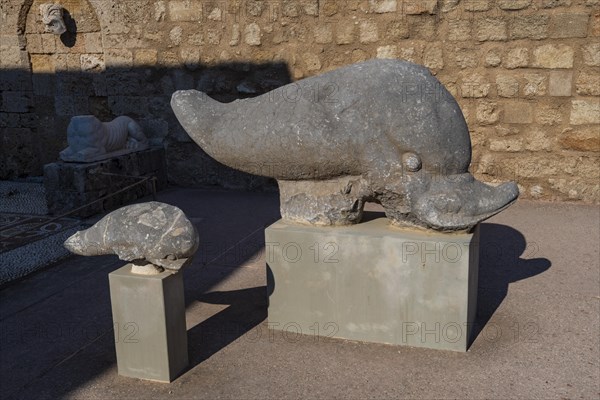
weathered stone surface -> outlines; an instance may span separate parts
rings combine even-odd
[[[524,124],[528,124],[532,122],[533,118],[532,107],[530,103],[521,101],[522,102],[517,102],[509,103],[505,104],[504,109],[504,116],[503,120],[505,123]]]
[[[353,24],[342,23],[338,23],[336,29],[336,44],[349,44],[354,41],[355,31],[355,25]]]
[[[372,21],[366,21],[368,20],[360,22],[360,34],[359,39],[361,43],[374,43],[379,39],[378,34],[378,29],[376,24]]]
[[[528,16],[517,16],[509,19],[509,25],[510,39],[516,40],[517,39],[532,39],[539,40],[547,37],[548,23],[548,16],[544,15],[530,15]]]
[[[318,55],[313,53],[306,53],[304,56],[304,62],[308,71],[317,71],[321,69],[322,65],[320,59]]]
[[[409,23],[407,19],[402,19],[398,21],[391,21],[387,26],[385,34],[386,39],[392,40],[396,40],[405,39],[409,37]],[[345,30],[353,29],[353,24],[345,24],[348,26]]]
[[[423,58],[423,65],[431,69],[441,69],[444,67],[443,50],[442,45],[431,45],[426,47],[424,51]]]
[[[167,171],[165,157],[165,150],[161,147],[155,147],[141,152],[131,153],[106,160],[90,163],[73,163],[57,162],[46,164],[43,170],[47,207],[51,214],[60,214],[68,212],[92,202],[94,203],[78,211],[75,215],[85,217],[110,210],[152,193],[152,186],[148,183],[138,185],[128,190],[119,193],[115,192],[133,183],[131,177],[156,177],[156,190],[167,187]],[[109,199],[97,201],[108,194],[113,194]],[[131,178],[124,178],[120,176],[128,176]]]
[[[397,11],[397,0],[369,0],[370,11],[377,13],[389,13]]]
[[[563,113],[560,107],[549,105],[539,105],[536,111],[536,120],[539,124],[546,125],[553,125],[560,124],[563,119]]]
[[[90,33],[85,34],[85,51],[88,53],[103,53],[102,36],[100,32],[96,32]]]
[[[583,60],[585,65],[592,66],[600,66],[600,43],[591,43],[587,45],[583,46],[582,50],[583,54]]]
[[[468,1],[464,2],[463,1],[465,10],[470,11],[489,11],[492,6],[492,0],[478,0],[476,1]]]
[[[572,68],[574,60],[574,49],[570,46],[559,44],[555,45],[551,44],[547,44],[536,48],[533,53],[533,59],[532,66],[539,68]]]
[[[497,92],[499,97],[516,97],[519,93],[519,83],[517,79],[510,75],[505,75],[501,74],[496,77],[496,86]]]
[[[101,72],[105,70],[105,63],[102,55],[96,54],[82,54],[80,57],[81,69],[82,71],[97,72]]]
[[[588,23],[589,19],[589,14],[557,14],[552,16],[550,27],[550,37],[555,38],[583,38],[587,36]]]
[[[142,264],[150,263],[177,272],[194,254],[198,248],[199,240],[198,234],[194,226],[179,208],[161,202],[148,202],[123,207],[108,214],[90,228],[76,233],[65,241],[64,246],[70,251],[78,255],[89,256],[108,254],[116,254],[122,260]]]
[[[581,151],[592,151],[596,152],[600,151],[600,135],[597,128],[579,128],[575,130],[571,129],[567,129],[563,131],[559,139],[560,145],[565,149]]]
[[[420,50],[415,47],[410,46],[412,47],[404,47],[399,50],[400,54],[399,58],[410,62],[416,63],[419,56]]]
[[[488,51],[485,57],[485,65],[489,67],[495,67],[499,66],[502,62],[500,51],[496,49],[491,49],[493,50]]]
[[[457,50],[455,58],[457,64],[461,69],[470,68],[475,68],[478,64],[479,54],[477,49],[471,48],[466,48]]]
[[[30,111],[33,105],[31,93],[24,91],[3,91],[1,97],[0,107],[0,111],[7,112],[22,113],[26,113]]]
[[[572,100],[572,106],[570,122],[572,125],[593,124],[600,124],[600,99],[596,99],[592,100]]]
[[[526,48],[514,48],[509,51],[505,58],[504,65],[507,69],[513,69],[521,67],[526,67],[529,62],[529,50]]]
[[[489,125],[494,124],[499,121],[500,115],[500,110],[497,103],[493,102],[484,101],[480,101],[477,105],[476,110],[476,117],[478,122],[482,125]]]
[[[131,50],[125,49],[107,49],[105,53],[105,62],[106,66],[112,67],[123,68],[129,68],[133,66],[133,54]]]
[[[426,41],[433,42],[435,41],[437,33],[437,25],[434,18],[432,18],[428,15],[418,15],[410,18],[410,37],[417,39],[421,39]]]
[[[377,53],[376,57],[378,58],[385,59],[392,59],[397,58],[397,46],[393,45],[389,45],[387,46],[382,46],[377,48]]]
[[[576,84],[576,88],[577,94],[582,95],[600,96],[600,74],[595,73],[580,72],[577,78]]]
[[[586,181],[585,179],[577,178],[559,178],[561,179],[551,178],[547,180],[551,187],[562,195],[561,197],[565,197],[570,200],[580,200],[592,204],[598,204],[598,199],[600,196],[600,185],[598,185],[597,181]]]
[[[514,183],[492,188],[474,180],[468,170],[471,152],[469,133],[462,112],[453,98],[425,67],[397,60],[372,60],[346,67],[282,87],[262,96],[226,104],[217,102],[198,91],[177,91],[172,98],[171,105],[177,117],[192,139],[215,159],[236,169],[277,179],[282,187],[282,215],[296,222],[330,225],[350,224],[359,221],[364,201],[375,199],[384,206],[387,215],[395,224],[426,227],[441,230],[459,230],[471,228],[478,222],[502,210],[516,199],[519,191]],[[335,87],[335,92],[319,93],[325,87]],[[290,102],[288,93],[303,93]],[[385,132],[394,132],[390,138]]]
[[[498,5],[501,9],[506,10],[519,10],[524,9],[530,6],[532,1],[533,0],[499,0]]]
[[[31,129],[18,127],[2,127],[0,130],[0,179],[14,179],[19,177],[19,171],[24,169],[37,172],[37,161],[35,153],[35,139]]]
[[[60,156],[63,161],[76,162],[92,162],[124,154],[147,149],[148,145],[147,139],[138,123],[126,116],[117,117],[111,122],[103,123],[93,115],[84,115],[72,117],[67,132],[67,140],[70,146],[60,152]]]
[[[203,2],[193,2],[187,1],[173,0],[168,2],[169,17],[171,21],[197,21],[201,19],[202,15]]]
[[[459,6],[460,2],[460,0],[442,0],[440,8],[441,13],[446,13],[450,12],[454,10]]]
[[[456,18],[457,19],[450,19],[448,22],[448,27],[449,31],[448,38],[451,41],[465,41],[471,39],[472,20]]]
[[[522,151],[523,147],[523,140],[519,138],[512,138],[510,139],[495,139],[490,141],[490,150],[494,151],[509,152],[518,152]]]
[[[563,7],[567,7],[571,5],[571,0],[542,0],[541,4],[542,8],[550,8]]]
[[[491,84],[487,82],[486,77],[478,73],[471,73],[465,75],[462,81],[461,89],[461,93],[462,97],[467,98],[478,98],[487,97],[491,88]]]
[[[261,43],[261,31],[259,25],[255,23],[250,23],[252,24],[247,25],[244,31],[244,39],[246,44],[253,46],[259,46]]]
[[[507,25],[505,20],[500,18],[484,18],[486,19],[477,20],[476,30],[476,34],[477,40],[482,41],[502,41],[508,39],[507,29]]]
[[[527,132],[526,136],[525,145],[525,149],[531,151],[546,151],[551,149],[553,144],[553,139],[548,137],[543,131],[534,129]]]
[[[591,19],[590,36],[595,37],[599,37],[600,35],[600,10],[598,10],[592,14]]]
[[[547,76],[535,73],[528,73],[524,75],[526,82],[523,88],[523,95],[526,97],[542,96],[546,95],[547,91]]]
[[[573,71],[550,71],[549,86],[549,94],[552,96],[562,96],[566,97],[572,95],[572,87]]]
[[[435,14],[438,4],[437,0],[403,0],[402,3],[402,11],[408,15],[427,14]]]
[[[315,27],[314,38],[315,36],[315,43],[323,44],[330,43],[332,42],[333,38],[333,33],[331,25],[321,25],[323,26],[319,26]]]

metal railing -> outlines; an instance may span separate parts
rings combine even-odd
[[[18,236],[24,233],[38,229],[50,223],[71,215],[76,213],[96,203],[101,202],[126,191],[131,189],[144,183],[151,182],[152,198],[156,201],[156,183],[157,179],[155,175],[149,176],[143,176],[145,177],[100,172],[99,175],[103,175],[114,176],[124,178],[137,179],[138,181],[107,195],[85,204],[79,207],[45,221],[42,223],[18,232],[10,236],[4,237],[5,238],[0,237],[0,241],[4,241]],[[110,183],[112,187],[112,179]],[[28,221],[26,220],[22,222]]]

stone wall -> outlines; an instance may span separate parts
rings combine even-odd
[[[456,95],[470,126],[474,151],[472,170],[483,181],[518,180],[524,197],[552,200],[571,200],[592,203],[600,202],[600,0],[262,0],[199,1],[61,0],[77,27],[70,37],[42,33],[38,1],[2,0],[0,14],[1,140],[0,179],[40,174],[42,165],[55,160],[59,150],[66,146],[66,125],[71,115],[92,113],[105,120],[124,114],[137,118],[155,143],[166,143],[170,182],[183,185],[216,185],[259,188],[270,182],[234,172],[211,160],[192,143],[178,124],[169,108],[169,97],[175,89],[197,88],[222,101],[260,94],[291,81],[370,58],[399,58],[426,65]]]

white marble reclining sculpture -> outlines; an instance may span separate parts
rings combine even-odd
[[[67,139],[69,146],[60,153],[60,157],[63,161],[72,162],[93,162],[133,152],[144,150],[148,148],[148,141],[139,124],[131,118],[126,116],[120,116],[109,122],[103,123],[93,115],[73,116],[67,130]]]

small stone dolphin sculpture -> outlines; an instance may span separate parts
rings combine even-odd
[[[150,263],[177,272],[194,254],[198,247],[199,240],[197,231],[193,225],[179,208],[159,202],[148,202],[123,207],[108,214],[90,228],[77,232],[65,241],[64,246],[73,253],[85,256],[116,254],[122,260],[140,264]]]
[[[506,208],[519,197],[517,185],[513,182],[494,187],[478,182],[468,171],[471,160],[471,144],[468,128],[458,103],[426,67],[398,60],[372,60],[345,67],[281,87],[261,96],[222,104],[195,90],[176,91],[172,96],[171,105],[179,121],[194,141],[209,155],[225,165],[250,173],[277,179],[280,189],[282,219],[316,225],[342,225],[360,222],[365,201],[374,201],[383,205],[387,216],[394,224],[424,227],[444,231],[466,230]]]

